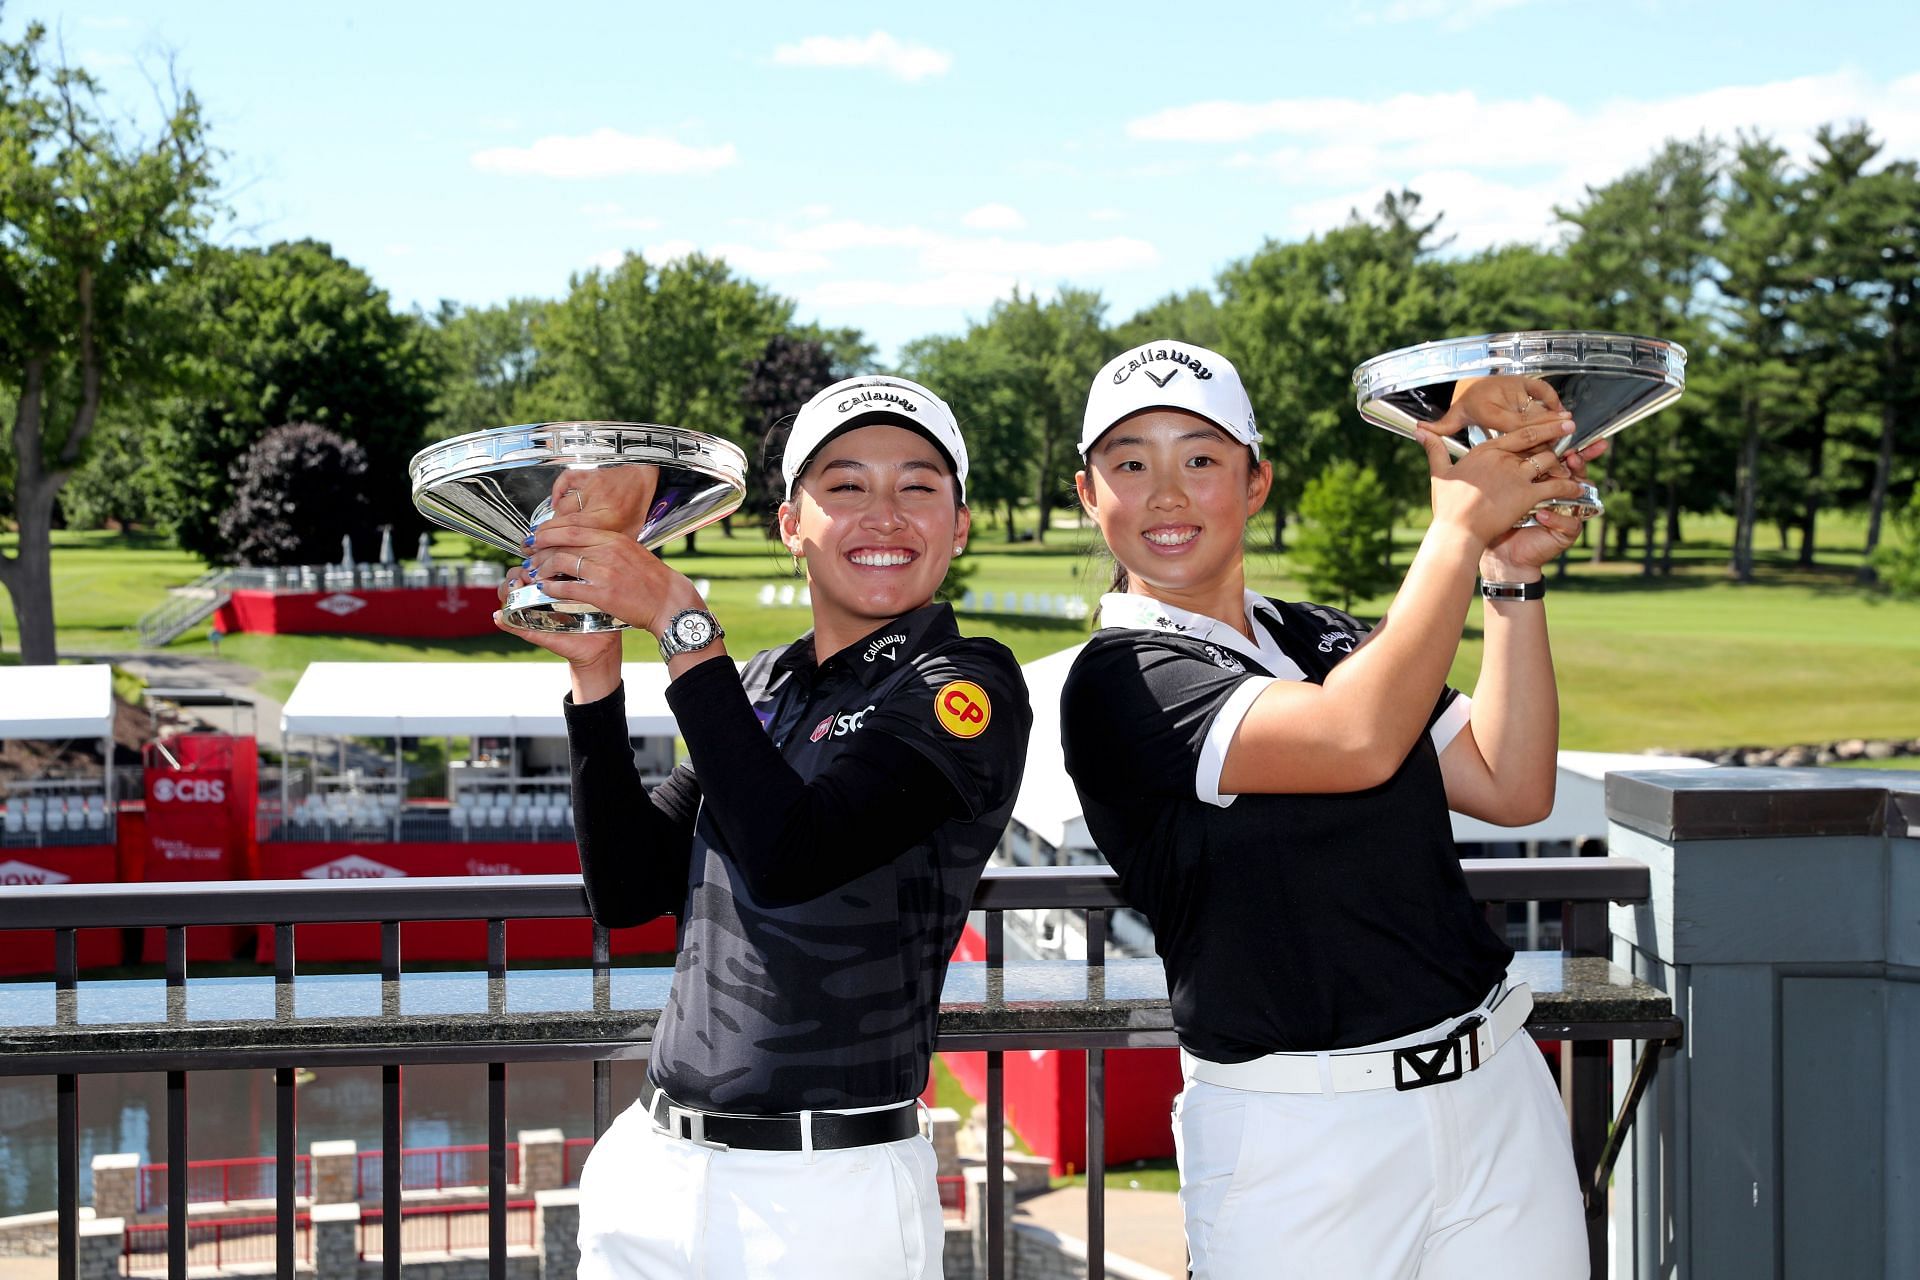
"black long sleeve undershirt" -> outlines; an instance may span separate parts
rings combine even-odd
[[[804,902],[851,882],[924,841],[943,821],[968,815],[959,791],[927,756],[880,732],[859,735],[815,779],[802,780],[762,729],[731,662],[711,659],[685,672],[669,685],[666,696],[695,768],[682,767],[644,799],[627,740],[623,692],[584,707],[568,706],[577,835],[588,896],[596,921],[609,925],[634,923],[683,906],[695,816],[702,800],[727,854],[756,900],[770,906]]]

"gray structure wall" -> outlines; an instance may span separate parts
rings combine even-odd
[[[1920,775],[1831,770],[1717,770],[1619,774],[1609,778],[1610,853],[1645,861],[1652,873],[1651,901],[1610,912],[1615,962],[1671,994],[1686,1024],[1685,1044],[1667,1052],[1616,1171],[1613,1198],[1617,1274],[1646,1278],[1858,1277],[1908,1280],[1920,1274]],[[1623,1093],[1633,1059],[1615,1053],[1616,1097]]]

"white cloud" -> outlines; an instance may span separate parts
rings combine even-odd
[[[941,272],[1010,272],[1053,280],[1076,276],[1087,277],[1151,266],[1160,261],[1156,247],[1142,240],[1126,237],[1060,242],[1018,241],[994,237],[985,239],[946,239],[922,252],[919,263],[926,269]]]
[[[1121,210],[1110,208],[1102,208],[1089,211],[1087,215],[1089,220],[1097,222],[1113,222],[1121,220],[1124,216]]]
[[[936,243],[941,239],[934,233],[914,226],[892,227],[849,220],[838,220],[783,234],[780,239],[785,247],[825,253],[853,249],[898,248],[924,248]]]
[[[545,137],[524,148],[492,148],[473,153],[471,164],[482,172],[562,178],[594,178],[636,174],[662,175],[710,172],[736,164],[738,156],[731,142],[708,148],[695,148],[670,139],[630,135],[604,126],[586,135]]]
[[[910,281],[897,278],[834,280],[805,291],[799,299],[803,305],[820,308],[882,305],[915,308],[983,307],[1008,295],[1019,280],[1014,276],[990,272],[954,272],[937,277]]]
[[[778,46],[773,55],[774,63],[787,66],[874,68],[902,81],[910,82],[945,74],[953,64],[951,54],[926,46],[900,40],[883,31],[875,31],[864,37],[809,36],[794,44]]]
[[[832,213],[832,206],[824,203],[811,203],[801,207],[799,211],[800,216],[809,220],[817,221],[829,217]]]
[[[1024,229],[1026,222],[1024,217],[1011,206],[1001,203],[990,203],[975,208],[963,216],[962,221],[965,226],[976,230],[1007,231]]]
[[[401,242],[393,242],[383,246],[385,253],[394,257],[403,257],[411,255],[414,251],[414,247],[411,243]]]
[[[1224,166],[1280,173],[1300,195],[1289,210],[1290,231],[1306,233],[1338,224],[1352,207],[1368,213],[1384,190],[1407,186],[1421,194],[1464,250],[1512,240],[1545,241],[1557,234],[1552,206],[1580,201],[1586,186],[1602,184],[1647,161],[1665,140],[1708,134],[1731,142],[1740,130],[1757,130],[1804,156],[1819,124],[1867,120],[1892,156],[1920,151],[1920,74],[1881,84],[1857,73],[1844,72],[1710,89],[1664,99],[1615,99],[1582,110],[1547,95],[1487,99],[1473,92],[1405,93],[1378,101],[1356,98],[1305,98],[1250,102],[1208,101],[1165,110],[1128,123],[1128,134],[1141,142],[1186,144],[1187,155],[1208,144],[1269,142],[1265,150],[1249,144],[1217,156]]]
[[[649,263],[662,263],[683,258],[696,251],[725,260],[730,267],[749,276],[783,275],[823,271],[831,266],[831,261],[822,254],[784,249],[766,249],[738,243],[715,243],[702,249],[691,240],[679,239],[647,246],[643,252]]]
[[[119,30],[131,28],[134,24],[133,19],[126,16],[84,16],[79,19],[79,24],[85,28],[95,30]]]
[[[606,271],[611,271],[622,265],[628,255],[628,250],[615,248],[606,250],[592,256],[583,263],[584,267],[595,268]]]

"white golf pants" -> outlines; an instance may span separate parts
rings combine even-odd
[[[619,1115],[591,1152],[580,1181],[579,1280],[940,1280],[944,1232],[936,1187],[934,1150],[924,1137],[849,1149],[809,1152],[718,1150],[659,1132],[644,1105],[636,1103]]]
[[[1194,1280],[1285,1280],[1294,1276],[1354,1280],[1570,1280],[1589,1276],[1584,1216],[1565,1113],[1546,1062],[1524,1032],[1519,1032],[1479,1069],[1451,1082],[1403,1092],[1390,1089],[1332,1094],[1264,1093],[1188,1080],[1173,1113],[1183,1215]],[[1434,1041],[1458,1018],[1372,1048],[1400,1047]]]

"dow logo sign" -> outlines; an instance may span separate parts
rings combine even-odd
[[[45,885],[67,883],[70,879],[66,875],[17,860],[10,860],[0,864],[0,886]]]
[[[153,792],[155,800],[160,803],[189,803],[224,804],[227,796],[226,779],[179,778],[161,777],[154,781]]]
[[[302,874],[304,878],[327,879],[380,878],[405,878],[405,872],[357,854],[351,854],[307,869]]]

